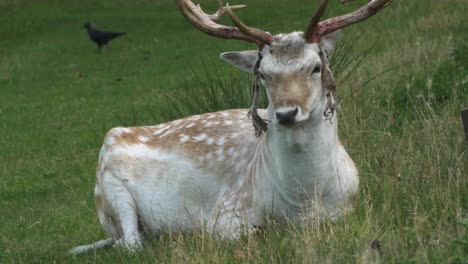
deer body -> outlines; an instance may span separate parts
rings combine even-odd
[[[97,189],[107,189],[104,178],[108,177],[132,196],[131,202],[140,213],[146,227],[154,232],[179,229],[192,230],[210,218],[211,213],[215,213],[216,204],[220,202],[228,203],[223,196],[237,187],[247,184],[244,180],[248,171],[245,167],[248,160],[244,157],[253,156],[254,152],[251,147],[257,139],[253,133],[246,136],[244,131],[251,126],[244,110],[233,110],[190,117],[153,127],[115,128],[108,133],[105,141],[112,144],[104,144],[99,163]],[[98,204],[100,199],[116,200],[110,196],[116,191],[110,188],[102,195],[97,196]],[[108,167],[118,172],[108,174],[102,172]],[[245,177],[238,177],[242,173]]]
[[[350,209],[358,191],[358,177],[355,165],[339,141],[336,114],[330,117],[323,114],[330,107],[330,96],[324,76],[330,74],[326,55],[334,46],[336,35],[320,36],[320,42],[310,42],[301,31],[273,36],[265,35],[267,43],[258,51],[228,52],[220,55],[223,59],[241,69],[261,76],[269,101],[268,108],[258,113],[261,118],[269,121],[267,130],[256,136],[247,109],[236,109],[193,116],[155,126],[124,128],[114,128],[105,137],[98,164],[95,197],[100,223],[111,238],[75,248],[70,253],[79,253],[96,248],[114,244],[129,249],[141,247],[142,226],[151,233],[170,231],[191,231],[203,229],[219,237],[235,238],[252,227],[264,224],[266,215],[280,221],[290,221],[298,224],[327,219],[335,219]]]

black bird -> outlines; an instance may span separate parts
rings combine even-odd
[[[90,22],[88,22],[83,25],[87,29],[90,39],[98,45],[98,50],[101,51],[101,47],[104,45],[108,44],[108,42],[115,38],[123,35],[127,33],[125,32],[111,32],[101,31],[95,28],[93,24]]]

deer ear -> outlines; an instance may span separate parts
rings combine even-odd
[[[333,50],[338,39],[340,35],[340,31],[339,30],[322,37],[319,45],[320,45],[321,50],[323,50],[329,53]]]
[[[220,54],[220,57],[227,62],[246,72],[252,73],[254,72],[254,68],[258,58],[258,50],[247,50],[249,51],[231,52],[225,52]]]

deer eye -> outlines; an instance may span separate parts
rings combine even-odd
[[[321,67],[320,66],[317,66],[313,69],[313,73],[320,73],[321,71]]]

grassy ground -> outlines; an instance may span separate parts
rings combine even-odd
[[[333,55],[340,88],[340,133],[342,141],[358,165],[361,177],[360,197],[356,212],[337,222],[303,227],[279,227],[272,223],[264,234],[234,242],[216,242],[204,234],[168,234],[150,241],[143,252],[132,256],[111,248],[76,257],[68,257],[63,253],[74,245],[93,242],[105,236],[98,223],[93,200],[94,172],[98,153],[104,133],[114,126],[152,124],[190,114],[232,107],[247,107],[248,77],[220,61],[217,56],[222,51],[255,48],[247,43],[210,38],[193,29],[179,14],[173,1],[124,0],[108,1],[0,0],[0,263],[129,262],[181,262],[342,263],[346,262],[421,263],[468,263],[468,147],[464,140],[459,111],[468,105],[468,86],[467,5],[465,0],[394,1],[391,6],[372,20],[345,30],[341,50]],[[239,15],[249,24],[265,28],[274,33],[303,29],[314,6],[312,0],[273,1],[257,0]],[[90,19],[103,28],[130,32],[99,54],[88,38],[81,24]],[[327,16],[339,14],[354,8],[363,1],[342,7],[334,0]],[[204,6],[213,7],[215,1],[204,1]],[[363,61],[357,68],[353,66],[361,57]]]

